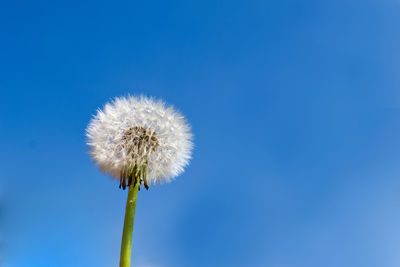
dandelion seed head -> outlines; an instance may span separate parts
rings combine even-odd
[[[137,97],[129,96],[116,98],[111,102],[106,104],[102,110],[99,109],[87,127],[86,132],[90,154],[95,162],[103,172],[110,174],[114,178],[119,179],[127,173],[142,167],[146,168],[148,184],[167,182],[182,173],[191,158],[193,144],[191,130],[183,115],[170,106],[166,106],[164,102],[143,96]]]

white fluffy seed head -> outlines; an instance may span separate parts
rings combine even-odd
[[[190,159],[193,145],[190,127],[183,116],[172,107],[165,105],[162,101],[142,96],[138,97],[129,96],[117,98],[105,105],[103,110],[99,110],[86,129],[91,156],[102,171],[117,179],[121,179],[122,173],[143,166],[147,169],[147,183],[152,184],[166,182],[183,172]]]

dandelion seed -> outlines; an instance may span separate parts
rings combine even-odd
[[[163,102],[144,97],[128,97],[126,98],[116,98],[113,102],[106,104],[103,110],[98,110],[97,114],[90,123],[87,129],[88,144],[90,148],[90,154],[102,171],[126,184],[128,175],[140,173],[143,167],[147,169],[146,181],[148,185],[170,181],[173,178],[182,173],[191,156],[192,145],[190,128],[183,116],[171,107],[166,107]]]

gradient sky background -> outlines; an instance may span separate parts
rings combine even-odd
[[[0,6],[0,192],[1,260],[4,266],[118,266],[126,193],[118,189],[118,183],[99,172],[86,154],[85,128],[96,109],[115,96],[141,93],[162,98],[184,113],[192,125],[195,136],[195,148],[192,162],[184,174],[172,183],[140,192],[135,222],[133,255],[134,267],[231,266],[312,267],[362,266],[391,267],[400,265],[400,2],[396,0],[355,0],[211,1],[20,1],[2,0]]]

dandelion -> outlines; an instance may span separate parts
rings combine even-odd
[[[102,172],[106,173],[119,181],[119,187],[123,189],[129,188],[128,193],[121,249],[120,266],[130,266],[133,226],[138,192],[143,185],[147,190],[152,185],[170,181],[183,172],[191,157],[192,145],[192,136],[190,128],[184,117],[171,106],[166,106],[162,101],[142,96],[138,97],[116,98],[111,102],[105,105],[103,110],[99,110],[87,127],[88,144],[91,156]]]

